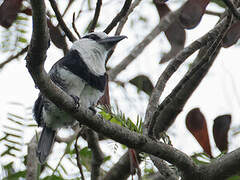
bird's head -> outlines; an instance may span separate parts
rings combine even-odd
[[[88,51],[98,51],[101,53],[107,54],[107,52],[113,48],[116,44],[125,38],[128,38],[125,36],[108,36],[106,33],[102,32],[93,32],[86,35],[77,41],[73,43],[72,49],[75,49],[82,53]]]
[[[126,36],[108,36],[106,33],[102,32],[93,32],[88,34],[83,37],[82,36],[82,40],[87,42],[87,41],[91,43],[98,45],[96,46],[101,46],[105,48],[105,50],[109,51],[111,49],[119,42],[124,39],[128,37]]]

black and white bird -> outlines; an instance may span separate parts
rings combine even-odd
[[[106,81],[106,73],[105,64],[108,52],[120,41],[127,37],[125,36],[113,36],[109,37],[105,32],[94,32],[89,34],[88,34],[79,40],[74,42],[69,52],[61,59],[54,64],[49,73],[51,80],[63,90],[74,98],[81,107],[86,108],[90,108],[96,105],[97,102],[103,94],[104,92]],[[55,138],[56,133],[59,128],[71,126],[77,121],[67,113],[60,109],[54,104],[40,93],[40,94],[35,103],[33,109],[34,118],[37,122],[39,126],[43,127],[42,133],[38,143],[37,153],[40,163],[44,163],[50,152]]]

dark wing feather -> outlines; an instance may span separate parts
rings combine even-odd
[[[90,70],[80,55],[77,50],[71,50],[68,54],[59,61],[59,65],[64,67],[71,72],[82,79],[86,81],[87,84],[96,89],[97,89],[102,92],[104,91],[106,82],[107,79],[106,74],[102,75],[96,75],[90,71]]]
[[[34,104],[33,111],[34,118],[36,121],[38,125],[39,126],[43,126],[44,123],[42,118],[43,102],[43,97],[40,93],[37,99]]]

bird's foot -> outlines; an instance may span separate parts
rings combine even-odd
[[[90,106],[89,108],[94,114],[94,116],[97,112],[94,107],[95,106]]]
[[[80,98],[79,97],[74,95],[70,95],[73,99],[75,103],[75,109],[78,109],[80,107],[80,103],[79,102]]]

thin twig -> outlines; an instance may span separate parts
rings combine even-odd
[[[64,138],[61,137],[57,135],[55,139],[55,141],[61,143],[62,142],[67,143],[72,142],[75,138],[76,140],[76,138],[81,130],[82,129],[78,127],[74,132],[74,134],[68,137]]]
[[[223,0],[223,1],[229,9],[238,20],[240,20],[240,14],[237,9],[234,5],[231,0]]]
[[[132,4],[127,13],[120,21],[115,33],[115,35],[120,35],[123,28],[128,19],[128,17],[139,4],[140,4],[141,0],[135,0]],[[108,54],[106,62],[107,63],[110,58],[113,54],[115,50],[116,46],[108,53]]]
[[[216,16],[221,17],[222,13],[217,12],[208,10],[207,11],[206,9],[205,14]]]
[[[135,46],[133,50],[115,67],[109,71],[109,80],[115,80],[116,76],[121,72],[135,59],[142,53],[145,48],[146,47],[162,32],[168,29],[168,28],[176,19],[179,13],[179,11],[174,11],[176,12],[172,12],[165,16],[161,21],[139,44]]]
[[[54,175],[60,165],[62,160],[67,153],[66,150],[67,150],[67,146],[66,148],[63,155],[61,157],[57,165],[54,169],[52,173],[52,177]]]
[[[75,11],[73,14],[72,24],[73,28],[79,39],[81,38],[81,37],[75,25]]]
[[[62,19],[64,17],[67,12],[70,8],[72,4],[74,1],[75,0],[69,0],[69,2],[62,15]]]
[[[29,46],[27,46],[24,48],[19,52],[15,55],[14,56],[10,56],[10,57],[6,59],[8,60],[6,60],[0,64],[0,70],[2,68],[7,64],[13,60],[17,58],[27,52]]]
[[[120,35],[121,32],[124,26],[128,19],[128,17],[140,3],[142,1],[140,0],[135,0],[132,4],[127,13],[120,21],[116,31],[115,34],[116,35]]]
[[[108,34],[117,24],[123,17],[127,14],[128,10],[130,7],[132,0],[126,0],[122,9],[121,10],[107,27],[104,31],[104,32]]]
[[[97,24],[101,9],[102,4],[102,0],[97,0],[96,7],[93,20],[92,20],[89,30],[89,32],[93,32]]]
[[[86,180],[85,179],[82,166],[80,161],[79,150],[77,143],[78,141],[79,136],[80,138],[81,133],[80,131],[76,139],[74,147],[75,147],[76,154],[77,158],[76,156],[77,160],[77,165],[79,169],[81,176],[82,180]]]
[[[55,0],[49,0],[50,4],[51,4],[52,8],[54,11],[57,19],[62,29],[65,33],[67,37],[68,37],[71,42],[73,42],[77,40],[69,29],[66,25],[65,22],[64,22],[62,17],[59,11],[56,3]]]

